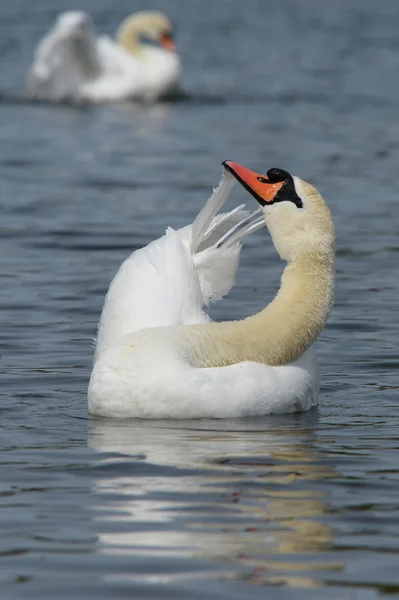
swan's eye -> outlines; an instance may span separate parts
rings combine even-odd
[[[270,180],[267,179],[263,177],[259,177],[257,178],[259,182],[267,184],[270,184]]]

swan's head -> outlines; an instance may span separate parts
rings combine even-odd
[[[57,19],[56,26],[60,33],[64,33],[68,37],[72,37],[76,38],[85,37],[87,34],[92,32],[93,24],[90,15],[82,11],[68,11],[61,14]]]
[[[281,258],[289,262],[311,253],[323,256],[333,257],[335,242],[335,231],[330,211],[322,197],[316,189],[306,182],[282,169],[274,168],[268,170],[266,175],[254,172],[232,161],[225,161],[223,165],[259,203],[274,244]]]
[[[152,11],[140,11],[124,20],[117,31],[117,40],[120,45],[129,51],[137,53],[142,46],[149,45],[155,45],[163,48],[171,52],[176,52],[176,47],[173,40],[173,30],[171,22],[162,12]]]

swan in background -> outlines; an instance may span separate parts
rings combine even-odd
[[[306,410],[318,402],[319,370],[317,361],[309,348],[323,328],[333,303],[335,231],[330,212],[321,195],[309,184],[281,169],[269,169],[267,176],[253,172],[234,162],[226,161],[221,183],[191,225],[177,231],[168,228],[165,236],[132,254],[122,265],[108,291],[99,326],[95,359],[88,392],[89,413],[108,417],[171,418],[226,418]],[[212,299],[220,299],[233,286],[243,237],[263,226],[264,219],[278,254],[287,262],[278,294],[266,308],[249,318],[232,322],[212,322],[202,308]],[[242,207],[221,215],[217,214],[230,192],[234,180],[238,180],[258,201],[263,217],[241,214]]]
[[[28,86],[28,95],[34,99],[54,101],[112,102],[133,99],[152,102],[176,91],[180,76],[180,61],[172,37],[172,26],[169,20],[163,13],[152,11],[139,12],[127,18],[121,25],[117,33],[116,42],[106,35],[96,38],[91,18],[88,14],[79,11],[61,13],[52,29],[39,44],[29,73]]]

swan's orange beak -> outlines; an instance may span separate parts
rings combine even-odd
[[[163,33],[160,38],[160,42],[161,46],[168,50],[172,52],[176,52],[176,46],[170,33]]]
[[[239,164],[232,161],[224,161],[223,165],[243,186],[247,191],[253,195],[258,202],[262,205],[273,202],[277,194],[284,184],[286,180],[278,181],[272,181],[262,174],[254,172]]]

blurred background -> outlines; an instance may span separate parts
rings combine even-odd
[[[5,598],[176,598],[371,599],[399,595],[398,343],[399,103],[399,4],[394,0],[377,3],[370,0],[282,0],[228,0],[80,1],[13,0],[0,6],[0,174],[1,380],[0,555],[0,584]],[[230,158],[260,172],[278,166],[315,184],[331,207],[338,232],[336,307],[316,347],[323,373],[320,407],[310,413],[232,422],[162,423],[117,423],[87,419],[86,393],[93,352],[92,343],[107,287],[124,257],[161,234],[167,225],[178,228],[192,220],[220,178],[220,162]],[[30,103],[25,97],[25,82],[35,47],[60,12],[75,9],[90,12],[98,32],[113,35],[123,18],[139,9],[160,9],[176,24],[176,44],[182,60],[182,87],[187,97],[178,102],[144,106],[131,103],[91,107]],[[276,292],[282,267],[266,231],[259,231],[246,242],[236,288],[226,300],[210,309],[214,319],[242,318],[261,308]],[[235,189],[232,202],[255,203],[242,189]]]

